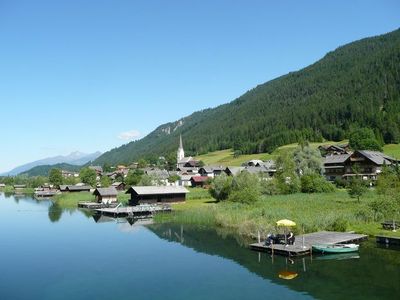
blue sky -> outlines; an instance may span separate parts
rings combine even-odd
[[[266,1],[204,1],[153,1],[57,0],[40,1],[0,0],[0,85],[1,123],[0,172],[6,171],[17,165],[49,156],[64,155],[76,150],[85,152],[106,151],[127,142],[126,137],[141,138],[163,123],[176,120],[198,110],[231,101],[256,85],[313,63],[339,46],[358,39],[388,32],[400,28],[400,1],[394,1]]]

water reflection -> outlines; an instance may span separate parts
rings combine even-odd
[[[161,238],[193,249],[198,252],[215,255],[232,260],[246,268],[253,273],[277,284],[284,285],[296,291],[309,294],[319,299],[337,299],[340,295],[347,298],[364,299],[388,298],[400,292],[400,253],[394,253],[377,247],[374,241],[363,243],[358,254],[350,253],[343,255],[327,255],[309,256],[298,258],[288,258],[266,253],[254,252],[243,246],[239,246],[235,235],[226,233],[222,236],[216,230],[177,225],[173,224],[165,225],[154,224],[148,227]],[[358,275],[367,274],[368,279]]]

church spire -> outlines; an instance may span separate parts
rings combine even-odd
[[[182,137],[180,134],[180,140],[179,147],[177,151],[177,163],[179,163],[185,156],[183,146]]]

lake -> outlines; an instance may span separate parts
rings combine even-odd
[[[197,228],[175,224],[152,224],[143,226],[147,221],[128,222],[124,219],[95,218],[85,211],[75,210],[62,210],[46,200],[38,201],[26,195],[6,196],[0,193],[0,299],[256,299],[261,298],[266,299],[397,299],[400,294],[400,250],[377,246],[373,240],[363,243],[358,254],[337,257],[319,256],[291,259],[252,251],[246,248],[248,241],[220,229]]]

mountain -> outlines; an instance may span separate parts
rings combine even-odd
[[[260,85],[231,102],[214,108],[196,112],[180,120],[162,125],[141,140],[132,142],[107,152],[95,160],[94,164],[104,164],[130,163],[142,157],[151,158],[175,154],[179,141],[179,134],[182,134],[186,155],[202,154],[211,151],[233,148],[245,153],[271,152],[278,146],[305,140],[318,142],[324,139],[337,141],[347,138],[352,128],[368,127],[373,129],[378,140],[383,143],[399,143],[400,136],[400,29],[390,33],[357,41],[338,48],[315,63],[299,71],[293,72]]]
[[[78,151],[76,151],[64,156],[59,156],[51,157],[39,160],[19,166],[8,172],[6,172],[0,175],[8,175],[13,176],[27,171],[37,166],[46,165],[53,165],[57,164],[66,163],[72,165],[82,165],[94,160],[100,156],[102,152],[97,152],[89,154],[82,153]]]
[[[19,174],[21,175],[25,175],[30,177],[35,176],[48,176],[51,169],[55,168],[67,171],[76,172],[80,172],[78,171],[82,168],[81,167],[80,165],[74,165],[66,163],[58,163],[60,164],[48,165],[40,165],[32,168],[22,173]]]

